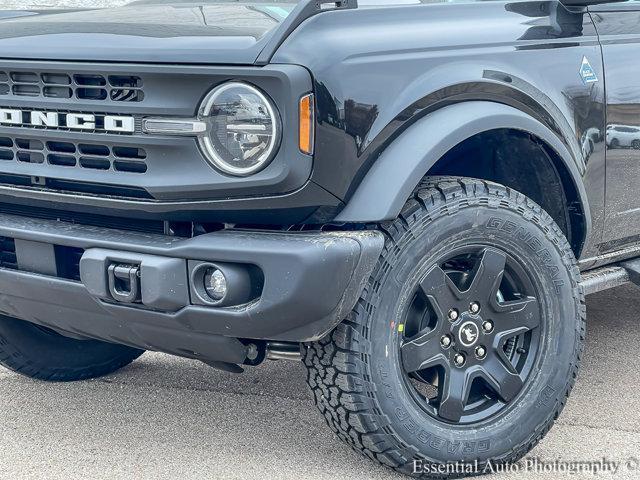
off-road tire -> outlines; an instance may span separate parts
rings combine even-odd
[[[28,377],[40,380],[62,382],[85,380],[109,374],[129,364],[141,355],[144,351],[124,346],[93,340],[78,340],[66,337],[46,328],[22,320],[0,315],[0,364],[13,371]]]
[[[307,382],[317,406],[329,426],[343,441],[362,454],[395,470],[415,476],[444,478],[486,473],[491,466],[518,461],[546,435],[564,407],[577,376],[585,338],[585,306],[576,259],[562,231],[544,210],[527,197],[509,188],[490,182],[465,178],[435,177],[425,179],[406,203],[399,217],[378,227],[386,236],[385,247],[360,299],[348,318],[323,340],[303,345],[303,359],[308,371]],[[402,267],[411,262],[417,263],[423,248],[425,255],[447,243],[461,240],[466,236],[487,238],[489,243],[502,241],[502,237],[530,255],[528,261],[549,289],[549,311],[556,312],[546,319],[545,354],[540,354],[540,373],[531,373],[528,390],[519,397],[517,405],[480,426],[448,426],[417,410],[403,390],[385,351],[393,350],[398,332],[393,326],[396,305],[403,294]],[[477,462],[479,469],[472,472],[444,472],[429,469],[449,462]],[[522,226],[529,235],[526,241],[508,237],[514,226]],[[546,265],[534,251],[550,251]],[[416,472],[414,461],[419,462],[420,469]]]

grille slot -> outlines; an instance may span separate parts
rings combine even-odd
[[[13,91],[14,95],[19,96],[26,96],[35,97],[39,96],[40,92],[39,86],[35,85],[30,85],[13,85]]]
[[[110,153],[109,148],[103,145],[89,145],[81,144],[78,146],[81,153],[87,155],[91,155],[108,156]]]
[[[44,73],[40,75],[44,84],[51,85],[71,85],[71,79],[69,75],[63,74],[48,73]]]
[[[123,160],[117,160],[117,159],[113,161],[114,170],[122,172],[139,173],[146,173],[146,164],[139,162],[135,162]]]
[[[138,159],[142,160],[146,158],[146,153],[143,149],[131,147],[124,147],[114,146],[113,149],[113,154],[117,157],[125,159]]]
[[[14,83],[38,83],[39,79],[37,74],[33,73],[17,72],[11,72],[10,77]]]
[[[14,269],[18,269],[15,247],[15,242],[13,238],[4,237],[0,237],[0,267]]]
[[[76,74],[74,77],[75,82],[77,85],[88,86],[106,86],[106,81],[104,77],[100,75],[89,75]]]
[[[139,174],[145,173],[147,169],[146,159],[147,155],[145,150],[141,148],[118,146],[110,147],[106,145],[85,143],[79,144],[68,142],[49,141],[44,144],[39,140],[9,137],[0,137],[0,161],[8,161],[15,160],[28,163],[45,163],[45,159],[49,165],[61,167],[77,167],[96,170],[114,170],[120,172]]]
[[[70,167],[76,166],[77,161],[74,156],[54,154],[48,154],[48,160],[49,164],[59,166],[72,166]]]
[[[17,156],[18,161],[26,163],[37,163],[39,164],[44,163],[44,156],[42,153],[38,152],[22,151],[18,151]]]
[[[76,94],[77,98],[81,99],[92,100],[97,100],[101,101],[107,99],[107,90],[98,88],[83,88],[85,87],[76,89]]]
[[[0,184],[31,188],[47,189],[64,193],[77,193],[102,196],[109,196],[142,199],[151,199],[153,198],[144,188],[80,181],[46,177],[38,177],[27,175],[0,173]]]
[[[69,153],[76,153],[76,148],[73,143],[63,142],[48,142],[47,147],[50,152]]]
[[[122,216],[109,216],[97,214],[93,212],[89,213],[77,212],[69,210],[60,210],[4,203],[0,203],[0,213],[25,216],[42,219],[57,220],[65,222],[131,231],[160,234],[164,234],[165,226],[163,220],[155,220],[136,218],[134,219]]]
[[[45,86],[43,90],[44,97],[57,98],[61,98],[68,99],[73,96],[73,91],[71,88],[63,87],[57,87]]]
[[[57,276],[63,278],[71,280],[80,281],[80,270],[79,266],[81,257],[84,253],[84,249],[64,246],[54,245],[55,256],[56,258]]]
[[[37,140],[27,140],[17,138],[15,142],[19,149],[30,150],[42,150],[44,147],[41,141]]]
[[[132,75],[113,75],[107,76],[95,74],[38,72],[26,72],[18,71],[0,72],[0,96],[20,96],[70,99],[74,98],[93,101],[130,102],[142,102],[144,98],[143,83],[140,77]]]
[[[111,165],[109,160],[105,159],[89,157],[80,157],[80,165],[85,168],[91,169],[102,170],[108,170]]]

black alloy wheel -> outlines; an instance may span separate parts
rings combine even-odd
[[[400,350],[403,368],[416,400],[426,412],[438,419],[457,424],[467,424],[481,421],[501,411],[521,392],[535,361],[540,340],[541,310],[532,283],[523,267],[512,257],[496,248],[477,246],[459,251],[433,266],[417,285],[404,324]]]

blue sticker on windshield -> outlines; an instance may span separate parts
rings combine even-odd
[[[584,56],[582,60],[581,68],[580,69],[580,73],[583,83],[586,84],[598,82],[598,78],[595,72],[586,56]]]

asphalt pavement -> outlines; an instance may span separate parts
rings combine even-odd
[[[68,384],[43,384],[0,369],[0,479],[251,479],[322,479],[388,479],[402,477],[377,466],[340,443],[324,423],[307,394],[302,364],[287,362],[268,362],[241,375],[220,372],[200,363],[149,352],[132,365],[115,374],[99,380]],[[582,372],[568,405],[553,430],[528,457],[548,464],[557,460],[570,462],[621,461],[640,457],[640,324],[640,288],[628,286],[591,296],[588,300],[588,340]],[[559,474],[551,472],[529,476],[536,479],[595,478],[590,474]],[[623,466],[617,475],[601,475],[618,479],[640,479],[640,470],[630,471]],[[529,478],[521,472],[496,475],[496,479]]]

